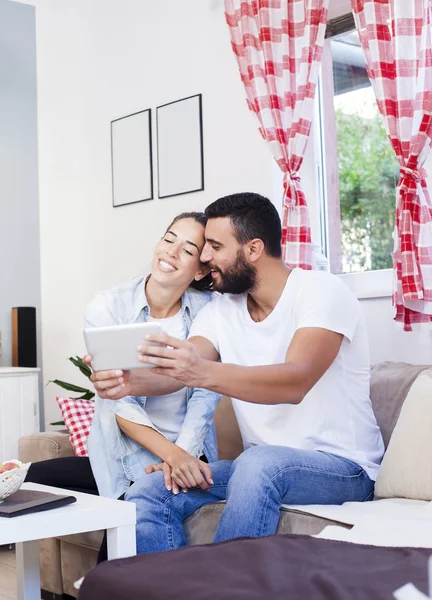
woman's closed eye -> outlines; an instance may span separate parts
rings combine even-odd
[[[193,252],[192,252],[186,248],[183,248],[183,251],[190,256],[194,256]],[[170,244],[173,244],[174,242],[175,241],[165,238],[164,237],[164,241]]]

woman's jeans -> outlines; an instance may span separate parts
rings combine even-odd
[[[340,504],[351,501],[364,501],[373,499],[374,484],[362,467],[349,460],[325,452],[301,450],[287,447],[262,445],[249,448],[234,461],[221,461],[210,464],[214,483],[208,491],[197,489],[175,495],[165,489],[162,472],[144,475],[130,487],[125,496],[126,500],[135,502],[137,506],[137,552],[142,553],[171,550],[187,545],[182,522],[203,505],[226,500],[227,504],[219,523],[214,540],[216,542],[244,536],[265,536],[276,532],[282,504],[304,505],[309,504]]]

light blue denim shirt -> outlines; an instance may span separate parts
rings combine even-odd
[[[129,396],[117,401],[105,400],[95,396],[96,410],[87,445],[92,468],[100,494],[104,496],[119,498],[128,488],[130,483],[144,475],[144,468],[148,465],[161,460],[125,435],[118,426],[115,417],[116,415],[138,424],[154,427],[145,409],[146,397]],[[138,277],[132,281],[98,294],[87,307],[85,318],[85,328],[144,322],[148,320],[149,310],[145,295],[145,277]],[[194,456],[199,457],[204,453],[210,462],[217,460],[217,449],[213,418],[220,395],[204,389],[196,388],[187,388],[187,413],[175,443]],[[193,320],[200,309],[212,299],[212,293],[188,289],[183,295],[181,309],[187,336]]]

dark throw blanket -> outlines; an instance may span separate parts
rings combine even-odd
[[[79,600],[199,600],[394,600],[393,592],[411,581],[422,593],[427,593],[427,562],[432,550],[405,548],[388,548],[360,545],[314,538],[300,535],[276,535],[263,538],[240,539],[213,545],[187,547],[177,551],[144,555],[103,563],[90,572],[85,579],[80,591]]]

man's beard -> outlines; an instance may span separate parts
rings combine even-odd
[[[251,265],[247,263],[242,250],[239,250],[237,254],[237,258],[234,264],[232,265],[223,272],[216,267],[211,267],[219,273],[220,280],[219,282],[213,281],[213,290],[221,293],[240,294],[251,291],[255,287],[257,278],[256,269]]]

